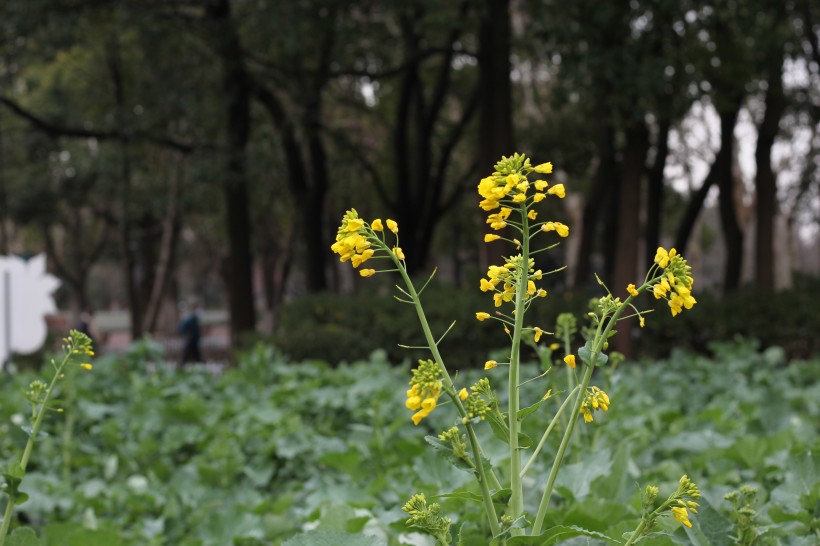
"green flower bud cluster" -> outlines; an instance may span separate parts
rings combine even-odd
[[[451,523],[451,519],[440,515],[440,505],[437,503],[433,503],[428,506],[426,500],[425,495],[420,493],[413,496],[408,501],[401,509],[411,516],[406,522],[408,526],[416,528],[423,532],[431,535],[435,537],[444,544],[450,544],[449,528]]]

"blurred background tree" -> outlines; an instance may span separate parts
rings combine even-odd
[[[520,150],[558,167],[553,180],[566,182],[572,196],[544,212],[572,225],[574,240],[545,266],[571,265],[565,282],[582,294],[597,272],[616,291],[643,275],[658,245],[677,246],[697,267],[699,287],[729,293],[746,284],[767,291],[790,288],[795,272],[819,274],[820,158],[820,7],[807,0],[734,0],[730,2],[643,0],[620,2],[517,0],[378,2],[371,0],[137,0],[6,0],[0,7],[0,253],[48,253],[50,266],[64,283],[66,308],[126,308],[131,337],[170,330],[176,319],[176,302],[188,294],[198,294],[209,308],[226,308],[232,342],[255,330],[293,333],[280,321],[281,308],[307,294],[357,293],[362,281],[334,263],[328,249],[343,209],[355,206],[367,217],[392,217],[400,223],[403,250],[420,276],[437,264],[442,281],[472,289],[483,267],[510,249],[485,246],[472,192],[500,155]],[[624,327],[618,345],[628,353],[634,336]]]

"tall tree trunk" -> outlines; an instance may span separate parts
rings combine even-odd
[[[640,212],[641,208],[642,182],[649,143],[649,135],[643,120],[635,122],[626,132],[626,144],[620,166],[620,186],[617,196],[618,225],[616,249],[616,256],[610,289],[616,294],[624,293],[628,284],[638,283],[637,276],[638,249],[640,238]],[[615,340],[616,348],[628,357],[632,357],[632,339],[628,320],[619,330]]]
[[[685,254],[689,242],[696,222],[711,187],[721,178],[732,178],[732,162],[734,142],[734,129],[742,101],[739,97],[727,111],[720,113],[721,136],[720,141],[720,147],[711,166],[710,170],[700,188],[691,196],[683,217],[677,229],[674,246],[680,254]]]
[[[131,215],[132,185],[131,148],[129,138],[124,131],[119,140],[121,157],[120,162],[120,179],[119,204],[120,214],[118,231],[127,302],[129,312],[131,337],[135,340],[142,337],[142,301],[139,295],[138,278],[136,271],[137,264],[135,243],[133,239],[133,223]],[[123,130],[126,126],[125,113],[126,109],[125,96],[118,37],[112,36],[109,41],[107,55],[108,67],[112,80],[116,109],[117,127]]]
[[[510,75],[511,32],[510,25],[509,0],[486,0],[483,7],[479,37],[480,41],[478,58],[479,70],[480,105],[478,151],[481,165],[491,166],[503,156],[509,156],[514,152],[512,118],[512,90]],[[481,244],[479,269],[484,270],[491,264],[502,263],[501,256],[508,256],[514,253],[511,246],[500,241],[491,245]],[[486,214],[477,214],[477,221],[483,231]]]
[[[221,63],[223,92],[227,105],[227,125],[226,129],[227,151],[223,189],[225,198],[228,245],[227,263],[225,269],[229,303],[231,339],[234,347],[238,346],[241,334],[254,331],[256,323],[253,289],[250,212],[246,166],[246,151],[250,129],[250,106],[251,88],[243,59],[243,54],[231,12],[230,0],[220,0],[210,8],[211,16],[216,24],[215,47]]]
[[[0,256],[8,254],[9,248],[9,238],[7,230],[8,228],[6,219],[8,209],[6,184],[4,164],[5,158],[4,149],[2,120],[0,117]]]
[[[768,86],[765,101],[765,112],[764,117],[758,129],[758,137],[755,155],[757,171],[755,183],[756,189],[756,213],[757,219],[755,269],[757,286],[772,291],[775,287],[774,278],[774,221],[777,207],[776,186],[776,177],[771,164],[771,152],[774,141],[779,131],[779,123],[785,109],[785,99],[782,80],[782,57],[779,57],[777,62],[773,64],[768,79]]]
[[[614,141],[615,133],[611,124],[601,117],[601,123],[599,127],[596,142],[599,163],[593,180],[593,184],[587,193],[583,211],[581,238],[578,251],[578,257],[573,284],[582,287],[592,280],[591,262],[592,254],[595,251],[602,211],[606,209],[608,203],[607,198],[609,189],[613,182],[617,167],[615,158]],[[604,116],[602,111],[599,115]]]
[[[671,124],[668,119],[662,119],[659,124],[657,138],[655,145],[655,154],[654,161],[647,175],[648,182],[646,216],[645,241],[646,241],[644,263],[643,267],[648,267],[653,262],[656,251],[660,244],[660,239],[662,228],[662,217],[665,185],[664,170],[669,150],[668,141]]]
[[[168,202],[165,217],[163,221],[159,257],[150,292],[148,296],[144,318],[143,330],[147,332],[155,331],[160,310],[170,282],[181,224],[179,211],[180,173],[173,173],[168,194]]]
[[[738,288],[742,270],[743,248],[743,233],[738,220],[735,190],[739,182],[736,178],[733,171],[734,141],[733,131],[738,115],[734,115],[726,124],[727,128],[730,123],[732,128],[728,133],[730,153],[724,156],[717,182],[720,191],[718,204],[723,235],[726,252],[726,258],[723,287],[725,292],[729,292]],[[724,126],[722,117],[722,127]]]

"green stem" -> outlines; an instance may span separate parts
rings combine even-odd
[[[598,357],[607,338],[609,333],[616,323],[623,309],[627,307],[633,296],[629,296],[608,319],[606,328],[602,332],[601,328],[606,318],[602,317],[595,336],[589,362],[584,372],[568,426],[563,437],[551,469],[547,485],[541,500],[533,527],[532,535],[536,536],[540,533],[547,510],[554,485],[567,447],[577,422],[581,406]]]
[[[559,421],[572,396],[578,388],[577,385],[567,396],[565,400],[560,407],[551,421],[541,438],[530,458],[520,473],[522,480],[525,475],[539,454],[550,432]]]
[[[62,371],[71,356],[72,347],[70,344],[66,354],[63,360],[57,368],[49,386],[45,393],[44,397],[40,404],[33,423],[26,446],[20,461],[20,467],[24,473],[31,456],[32,450],[46,411],[48,402],[55,386],[58,380],[62,375]],[[2,525],[0,528],[0,546],[5,545],[5,539],[10,527],[14,507],[16,500],[16,495],[10,493],[4,513]]]
[[[557,475],[570,439],[572,435],[590,378],[594,369],[593,365],[587,365],[585,372],[580,384],[568,425],[566,429],[551,469],[547,485],[544,493],[540,502],[532,532],[533,536],[537,536],[541,530],[549,502]]]
[[[624,546],[628,546],[634,543],[641,535],[646,527],[647,522],[656,517],[668,507],[672,502],[673,497],[670,498],[649,514],[644,513],[638,526],[633,532]]]
[[[511,495],[509,503],[509,514],[514,521],[523,514],[523,491],[521,475],[521,455],[518,442],[518,436],[520,429],[518,414],[520,407],[520,346],[529,276],[529,229],[526,204],[522,203],[521,208],[522,227],[521,265],[518,274],[515,304],[515,320],[512,341],[508,379],[508,413],[510,468],[509,473],[510,479]],[[515,529],[513,535],[522,533],[521,529]]]
[[[500,533],[499,520],[492,501],[492,497],[489,489],[487,473],[482,462],[483,453],[477,437],[471,424],[467,421],[468,415],[462,403],[455,390],[454,384],[444,364],[431,331],[418,295],[405,269],[398,259],[394,258],[411,297],[427,342],[430,350],[445,379],[444,390],[449,395],[462,418],[467,430],[476,465],[479,481],[485,508],[492,532],[494,536]],[[489,471],[495,482],[499,483],[493,472]],[[495,487],[500,489],[500,484]]]
[[[634,543],[635,539],[639,537],[643,533],[646,523],[646,519],[644,515],[641,520],[638,526],[634,531],[627,541],[624,546],[628,546]]]

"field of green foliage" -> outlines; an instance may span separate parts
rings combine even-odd
[[[216,376],[203,368],[177,370],[161,364],[149,342],[142,342],[123,356],[98,358],[91,373],[75,368],[56,393],[64,412],[49,414],[21,488],[30,498],[16,509],[17,522],[33,528],[46,546],[202,545],[432,545],[432,541],[405,528],[401,506],[413,493],[448,494],[435,499],[453,520],[454,543],[485,546],[486,528],[477,487],[470,475],[451,466],[423,439],[451,426],[452,412],[437,411],[415,428],[404,405],[409,365],[392,365],[381,350],[367,360],[334,366],[314,361],[291,362],[262,344],[241,357],[236,367]],[[560,478],[547,520],[562,531],[549,544],[616,544],[640,519],[640,490],[649,482],[660,486],[662,496],[674,489],[681,474],[688,474],[704,492],[691,530],[668,518],[660,522],[662,531],[640,544],[688,544],[722,546],[737,544],[817,545],[820,536],[820,360],[786,362],[783,351],[773,346],[761,352],[752,343],[713,344],[710,358],[675,351],[667,360],[623,363],[613,372],[593,378],[611,396],[611,410],[582,425]],[[6,376],[0,391],[0,455],[5,462],[15,459],[25,443],[25,388],[34,376],[24,373]],[[522,407],[535,403],[545,392],[544,382],[527,383],[522,394]],[[536,483],[545,481],[554,445],[543,454],[544,465],[526,476]],[[14,533],[6,544],[37,544],[32,531]],[[527,422],[537,434],[555,412]],[[500,473],[506,452],[486,453]],[[738,493],[735,506],[723,496],[756,487],[756,497]],[[525,499],[527,512],[534,513],[538,499]],[[525,369],[525,378],[540,374],[534,364]],[[478,371],[460,370],[461,377],[479,377]]]

